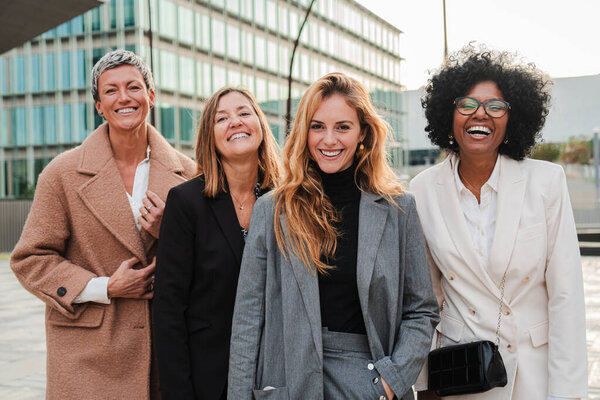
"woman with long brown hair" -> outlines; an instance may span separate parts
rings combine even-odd
[[[226,389],[231,323],[239,269],[253,206],[259,196],[273,187],[279,174],[277,145],[265,116],[248,90],[236,88],[224,88],[215,93],[208,101],[203,112],[196,145],[196,158],[198,177],[169,191],[161,227],[161,241],[158,249],[154,304],[154,319],[161,394],[163,399],[202,399],[217,400],[226,398]]]
[[[385,147],[388,126],[377,114],[364,87],[356,80],[340,73],[331,73],[311,85],[300,102],[293,130],[285,146],[282,182],[275,191],[257,202],[240,274],[232,332],[229,383],[229,399],[349,399],[411,398],[413,384],[426,357],[434,327],[438,320],[436,303],[431,286],[423,237],[412,197],[403,192],[386,160]]]

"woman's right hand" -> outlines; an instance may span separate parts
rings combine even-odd
[[[138,269],[133,268],[139,261],[135,256],[122,262],[113,275],[109,278],[107,290],[108,298],[114,298],[119,297],[123,298],[146,299],[151,299],[153,296],[153,284],[156,261],[155,257],[150,265],[144,268]]]

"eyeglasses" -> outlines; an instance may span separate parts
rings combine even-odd
[[[457,97],[454,102],[456,110],[463,115],[472,115],[478,111],[480,104],[484,106],[485,113],[492,118],[502,118],[510,108],[510,104],[504,100],[496,99],[492,99],[485,102],[481,102],[474,98],[470,97]]]

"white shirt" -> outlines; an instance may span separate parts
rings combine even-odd
[[[499,178],[499,155],[493,170],[487,182],[481,187],[480,196],[481,202],[478,203],[476,196],[465,186],[460,178],[458,171],[459,159],[453,157],[453,169],[457,188],[459,195],[459,202],[464,215],[473,244],[479,256],[481,264],[487,267],[494,236],[496,222],[497,206],[497,194]]]
[[[132,194],[126,193],[133,214],[134,220],[138,230],[141,231],[142,228],[138,221],[138,217],[141,216],[139,209],[144,206],[142,201],[146,196],[148,184],[150,164],[150,148],[148,145],[146,158],[139,163],[136,169],[132,191]],[[107,289],[109,277],[95,277],[90,279],[83,291],[73,300],[73,303],[95,302],[105,304],[110,304],[111,302],[107,294]]]
[[[487,268],[495,231],[497,208],[497,195],[499,176],[499,157],[498,155],[493,171],[486,183],[481,187],[480,198],[481,202],[479,204],[475,196],[463,183],[458,172],[459,157],[452,158],[453,163],[452,166],[454,173],[455,181],[459,195],[459,202],[465,218],[472,241],[482,264]],[[576,400],[571,398],[567,398],[548,396],[547,400]]]

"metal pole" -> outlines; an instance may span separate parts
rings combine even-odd
[[[596,206],[598,207],[600,204],[600,170],[599,166],[600,162],[600,157],[599,138],[600,128],[594,128],[593,147],[594,163],[595,177],[596,199]]]
[[[291,119],[292,89],[292,72],[296,49],[297,49],[302,31],[311,12],[315,0],[312,0],[306,12],[305,17],[299,29],[297,37],[295,41],[290,60],[288,80],[288,94],[286,112],[285,118],[286,124],[286,128],[285,132],[287,138],[291,130]]]
[[[446,17],[446,2],[447,1],[443,0],[443,16],[444,36],[444,61],[445,63],[448,59],[448,51],[447,36]]]
[[[152,25],[151,4],[151,0],[147,1],[148,8],[149,30],[148,36],[149,38],[150,60],[150,69],[154,74],[153,61],[153,36]],[[155,107],[152,107],[150,111],[151,122],[150,122],[152,126],[155,126]]]

